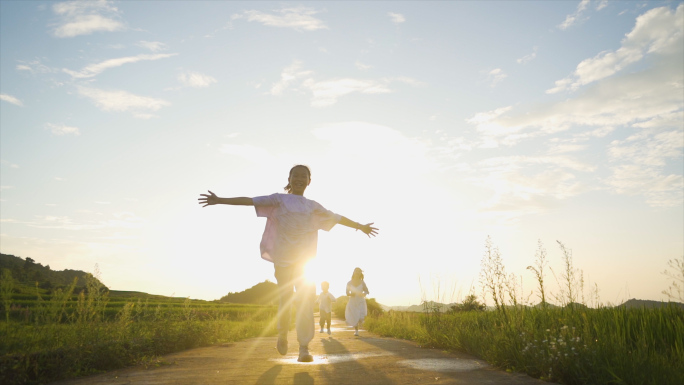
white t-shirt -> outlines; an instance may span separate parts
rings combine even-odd
[[[339,223],[341,216],[326,209],[318,203],[299,195],[277,193],[267,196],[262,196],[253,198],[256,213],[258,217],[266,217],[267,221],[260,245],[261,257],[279,266],[284,267],[307,261],[316,256],[318,234],[318,230],[329,231],[335,224]]]
[[[319,309],[328,313],[332,313],[332,302],[336,302],[336,298],[329,292],[322,292],[319,296],[318,301],[319,305]]]

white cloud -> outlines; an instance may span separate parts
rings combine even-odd
[[[366,80],[347,78],[339,79],[321,81],[316,81],[309,79],[302,84],[303,87],[307,88],[312,92],[313,96],[310,104],[315,107],[325,107],[336,103],[338,98],[345,95],[356,92],[367,94],[389,93],[392,92],[384,83],[372,80]]]
[[[656,168],[643,166],[636,164],[625,164],[614,167],[613,174],[607,179],[606,183],[615,189],[615,193],[630,195],[644,195],[646,199],[646,203],[655,207],[671,207],[681,205],[684,200],[682,196],[682,191],[684,191],[684,178],[682,175],[670,174],[666,175]]]
[[[568,130],[574,127],[582,127],[584,131],[600,128],[625,126],[644,127],[660,126],[665,128],[682,127],[682,110],[684,106],[684,75],[682,71],[684,52],[684,33],[681,33],[684,25],[684,4],[677,7],[676,16],[666,8],[655,8],[638,17],[637,26],[626,36],[629,41],[640,40],[643,47],[650,46],[658,49],[648,49],[647,54],[652,56],[651,66],[638,72],[626,73],[608,77],[599,76],[576,78],[576,82],[594,82],[582,94],[555,104],[538,106],[514,116],[502,115],[484,122],[470,121],[474,124],[478,124],[478,130],[495,142],[513,144],[522,139]],[[562,79],[565,87],[572,83],[573,79]],[[671,24],[660,24],[665,21]],[[658,25],[651,25],[657,21]]]
[[[139,42],[135,44],[140,47],[148,49],[153,52],[163,51],[168,49],[168,46],[165,44],[160,42],[144,41],[139,41]]]
[[[488,72],[488,76],[487,80],[490,82],[490,86],[493,87],[507,77],[508,75],[504,73],[502,69],[498,68],[497,68]]]
[[[411,77],[399,76],[401,77],[392,78],[388,78],[382,79],[388,82],[396,81],[399,82],[418,87],[423,87],[427,84],[423,82],[416,79],[410,78]]]
[[[1,161],[0,159],[0,164],[5,165],[9,165],[10,168],[19,168],[19,166],[18,165],[3,159]]]
[[[296,60],[293,64],[285,68],[281,74],[281,80],[273,85],[269,93],[272,95],[280,95],[288,88],[294,86],[296,90],[309,90],[312,94],[311,105],[314,107],[323,107],[335,104],[340,97],[346,95],[353,93],[371,94],[390,93],[393,91],[388,86],[394,82],[400,82],[415,86],[424,86],[424,83],[409,77],[383,78],[378,80],[366,79],[345,78],[322,80],[315,80],[312,76],[314,72],[302,69],[302,63]]]
[[[608,4],[608,0],[599,0],[597,6],[596,4],[596,9],[597,11],[601,10],[607,6]]]
[[[320,12],[311,8],[303,7],[285,8],[275,11],[275,14],[264,13],[256,10],[251,10],[245,11],[241,14],[235,14],[231,16],[231,20],[235,20],[244,18],[251,22],[255,21],[263,24],[269,26],[287,28],[291,28],[300,31],[312,31],[329,28],[321,20],[312,16]]]
[[[202,88],[210,86],[212,84],[218,81],[213,77],[196,72],[186,72],[179,75],[178,79],[183,85],[196,88]]]
[[[483,203],[480,210],[503,213],[507,212],[513,216],[537,213],[544,211],[555,205],[560,201],[577,195],[587,190],[588,186],[578,180],[576,176],[577,172],[591,172],[595,170],[594,166],[580,162],[568,157],[552,156],[531,157],[527,156],[509,156],[490,158],[475,164],[472,171],[473,177],[469,178],[470,182],[484,187],[492,191],[492,197]]]
[[[372,66],[364,64],[357,60],[355,63],[356,68],[360,70],[365,71],[370,69],[373,68]]]
[[[681,158],[684,147],[681,130],[672,130],[649,129],[639,131],[635,134],[623,140],[616,140],[611,143],[608,149],[611,160],[616,161],[625,161],[643,166],[665,166],[668,160]]]
[[[119,10],[106,0],[98,0],[94,1],[71,1],[54,4],[52,8],[55,14],[59,15],[59,20],[53,32],[54,36],[59,37],[73,37],[81,35],[85,35],[100,31],[116,31],[125,29],[123,23],[108,16],[104,16],[104,14],[112,15],[116,16]]]
[[[80,87],[78,89],[79,94],[91,99],[97,107],[104,111],[112,111],[116,112],[131,111],[135,113],[145,113],[143,111],[156,111],[171,104],[165,100],[135,95],[124,91],[106,91],[92,88]]]
[[[55,135],[61,136],[66,135],[76,135],[76,136],[80,135],[79,129],[77,127],[69,126],[62,124],[54,124],[48,123],[44,126],[48,129]]]
[[[581,127],[585,130],[590,129],[631,125],[670,125],[681,120],[681,113],[683,105],[684,79],[682,79],[681,65],[676,63],[664,63],[653,68],[640,72],[602,80],[578,97],[550,105],[544,105],[521,112],[517,115],[499,114],[494,118],[488,118],[492,112],[480,113],[468,121],[478,126],[478,130],[488,138],[502,144],[513,145],[523,139],[569,130],[574,127]]]
[[[516,60],[517,63],[520,64],[525,64],[531,61],[536,58],[537,50],[537,46],[533,47],[533,52],[522,57]]]
[[[642,59],[645,53],[669,54],[682,48],[684,32],[684,4],[680,4],[674,13],[669,7],[654,8],[637,17],[635,26],[622,41],[621,47],[615,51],[604,51],[592,58],[586,59],[579,63],[576,69],[570,77],[556,81],[555,87],[546,91],[551,94],[569,89],[575,90],[582,86],[613,75],[629,65]]]
[[[295,81],[304,77],[312,73],[312,71],[304,70],[306,71],[301,70],[302,62],[298,61],[294,61],[291,65],[285,68],[281,73],[281,78],[279,82],[273,84],[270,91],[270,95],[280,95],[286,89]]]
[[[155,54],[151,55],[145,54],[135,56],[111,59],[98,63],[89,65],[78,71],[72,71],[67,69],[63,69],[64,72],[69,74],[74,78],[90,78],[99,74],[108,69],[118,67],[130,63],[134,63],[142,61],[152,61],[171,57],[178,54]]]
[[[609,176],[582,184],[578,172],[592,173],[592,169],[566,163],[536,163],[532,159],[504,158],[500,162],[484,161],[474,166],[473,181],[494,191],[493,197],[485,207],[489,210],[511,210],[520,214],[542,210],[545,206],[588,189],[587,185],[621,194],[642,196],[647,204],[656,207],[671,207],[683,204],[684,178],[679,171],[683,156],[682,128],[684,124],[684,60],[683,5],[679,5],[676,12],[665,7],[651,10],[638,17],[635,28],[623,39],[622,49],[638,48],[639,59],[650,54],[649,66],[638,71],[620,71],[629,56],[618,50],[585,60],[575,76],[561,81],[563,89],[591,83],[583,92],[560,102],[529,107],[516,106],[515,112],[510,106],[476,114],[466,122],[476,125],[479,147],[515,146],[522,141],[549,136],[550,140],[542,144],[549,155],[572,154],[578,157],[591,153],[590,159],[600,162],[602,170],[608,171]],[[608,146],[601,139],[609,136],[615,137]],[[620,59],[607,64],[609,53]]]
[[[405,22],[406,21],[405,17],[401,14],[397,13],[389,12],[388,15],[389,16],[392,23],[396,24],[400,24]]]
[[[565,30],[581,20],[580,18],[586,9],[590,1],[591,0],[581,0],[576,9],[574,13],[567,15],[565,20],[559,25],[557,27],[562,30]]]
[[[314,72],[302,70],[302,62],[295,61],[281,73],[281,79],[271,87],[270,95],[280,95],[288,88],[294,85],[297,90],[307,90],[312,93],[311,106],[316,107],[325,107],[335,104],[340,97],[357,92],[363,94],[379,94],[393,92],[388,86],[394,82],[400,82],[415,86],[424,86],[425,84],[415,79],[403,76],[392,78],[383,78],[378,80],[368,79],[340,78],[342,79],[316,80],[309,76]],[[299,82],[302,78],[307,78],[300,83]]]
[[[474,124],[480,124],[491,121],[493,119],[511,110],[513,106],[507,106],[490,111],[486,112],[478,113],[471,118],[465,120],[469,123]]]
[[[29,62],[19,61],[21,63],[16,66],[17,71],[28,71],[33,74],[38,73],[50,73],[56,71],[44,65],[39,61],[35,60]]]
[[[0,100],[5,101],[18,106],[23,106],[23,103],[17,98],[11,95],[6,94],[2,93],[4,94],[0,94]]]

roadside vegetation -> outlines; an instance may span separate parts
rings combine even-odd
[[[160,355],[191,348],[235,341],[251,337],[276,334],[273,322],[277,310],[275,306],[224,303],[149,295],[144,293],[109,291],[93,274],[86,274],[64,287],[45,289],[39,283],[33,288],[14,278],[10,269],[2,269],[0,284],[0,296],[3,312],[0,322],[0,384],[39,384],[137,364],[157,366],[167,364],[159,359]],[[83,279],[84,287],[76,286]]]
[[[573,265],[571,250],[558,241],[563,260],[564,271],[557,276],[553,271],[559,288],[553,292],[548,289],[546,250],[540,241],[534,264],[528,268],[537,282],[536,295],[539,302],[533,306],[522,295],[518,276],[507,274],[499,250],[487,239],[480,280],[482,299],[486,298],[494,304],[488,310],[473,292],[460,304],[455,305],[445,312],[426,301],[423,314],[392,311],[367,318],[364,325],[367,329],[381,335],[413,340],[423,345],[448,350],[464,351],[506,370],[526,373],[533,377],[564,384],[684,384],[684,305],[676,302],[662,303],[655,307],[606,306],[600,303],[597,286],[585,297],[583,273]],[[673,280],[665,294],[670,293],[671,300],[681,300],[682,261],[671,261],[664,275]]]

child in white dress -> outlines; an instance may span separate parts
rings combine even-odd
[[[292,303],[296,302],[296,326],[299,349],[298,362],[310,362],[314,360],[308,350],[308,345],[313,337],[315,328],[314,323],[313,306],[315,299],[315,287],[304,279],[304,265],[316,255],[318,230],[328,231],[337,223],[359,230],[370,237],[377,234],[377,229],[370,223],[363,225],[328,210],[318,203],[303,196],[305,190],[311,182],[311,173],[309,167],[302,165],[295,165],[290,171],[286,189],[287,194],[276,194],[251,198],[247,197],[221,198],[209,190],[209,194],[200,194],[199,202],[204,207],[217,204],[255,206],[257,216],[267,218],[265,230],[260,244],[261,258],[274,263],[275,275],[279,290],[278,332],[277,351],[284,356],[288,349],[287,335],[289,328]],[[293,299],[293,287],[296,292]]]
[[[347,284],[346,289],[346,293],[349,298],[345,312],[346,323],[350,326],[354,326],[355,330],[354,336],[359,336],[358,328],[362,323],[367,314],[367,306],[365,298],[369,293],[369,291],[365,283],[363,273],[361,269],[357,267],[353,272],[352,279]]]
[[[325,324],[327,323],[327,334],[331,336],[331,328],[330,330],[332,307],[332,302],[336,302],[336,298],[329,292],[329,283],[324,280],[321,284],[322,291],[317,301],[319,305],[320,321],[320,333],[323,333]]]

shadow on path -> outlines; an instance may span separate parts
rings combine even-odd
[[[388,351],[401,358],[395,363],[409,368],[425,371],[436,372],[454,379],[463,379],[465,375],[469,380],[475,383],[486,383],[495,379],[502,381],[508,384],[528,383],[531,377],[523,373],[511,373],[499,370],[481,359],[463,352],[448,352],[432,348],[421,348],[417,350],[414,343],[403,340],[371,337],[362,339],[362,341],[379,349]]]
[[[301,373],[296,373],[294,376],[294,385],[314,385],[314,380],[309,373],[305,372],[299,372]]]
[[[262,374],[257,380],[256,383],[258,385],[275,385],[276,378],[282,370],[282,365],[275,365]]]
[[[363,359],[365,361],[375,356],[380,356],[383,354],[369,354],[361,352],[350,352],[348,348],[339,340],[331,337],[329,338],[322,338],[320,341],[323,347],[325,353],[325,357],[321,357],[321,362],[328,362],[321,366],[321,375],[330,383],[344,384],[345,383],[355,383],[359,378],[363,378],[368,384],[374,383],[383,384],[391,383],[391,381],[377,370],[369,370],[359,361]]]

